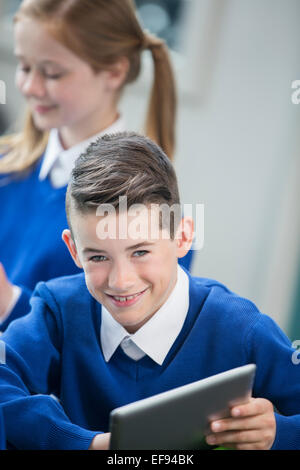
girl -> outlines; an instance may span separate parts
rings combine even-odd
[[[66,186],[75,160],[91,141],[101,135],[125,130],[125,125],[118,109],[120,96],[126,84],[134,81],[139,75],[142,50],[150,49],[154,63],[154,78],[144,132],[159,144],[172,160],[174,150],[174,129],[176,102],[174,79],[167,49],[163,41],[143,31],[137,19],[132,0],[24,0],[14,18],[15,50],[19,63],[16,74],[16,84],[28,103],[24,128],[21,133],[4,137],[0,141],[0,209],[0,319],[2,331],[15,318],[28,312],[30,292],[38,281],[77,272],[61,238],[61,232],[67,225],[64,207]],[[191,252],[182,262],[189,268]]]

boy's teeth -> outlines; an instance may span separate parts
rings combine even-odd
[[[138,295],[139,294],[134,294],[136,295],[132,295],[127,297],[122,297],[114,296],[114,298],[118,301],[124,302],[132,299]]]

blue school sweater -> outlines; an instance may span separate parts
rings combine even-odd
[[[254,397],[264,397],[271,401],[276,408],[277,433],[273,448],[280,449],[300,449],[300,366],[294,365],[292,359],[293,350],[289,341],[273,320],[258,311],[251,302],[234,294],[218,282],[189,276],[189,289],[190,303],[188,313],[182,329],[161,366],[147,356],[136,362],[125,355],[120,346],[107,364],[104,359],[100,343],[101,305],[88,293],[83,274],[48,281],[38,285],[31,300],[32,310],[30,314],[12,323],[1,338],[6,344],[6,364],[0,365],[0,404],[3,408],[7,438],[12,446],[22,449],[87,449],[96,433],[108,431],[110,411],[115,408],[146,397],[249,363],[256,363],[257,369],[253,392]],[[49,394],[59,397],[58,401]]]
[[[42,157],[33,170],[21,176],[0,175],[0,261],[4,266],[8,277],[11,282],[22,287],[22,293],[10,316],[0,326],[0,331],[4,331],[11,321],[29,312],[29,300],[33,289],[39,281],[46,281],[55,277],[73,274],[80,272],[73,261],[61,237],[62,231],[68,227],[65,212],[65,200],[66,186],[58,189],[52,186],[49,177],[41,182],[38,178],[42,161]],[[192,250],[178,262],[187,269],[191,268]]]

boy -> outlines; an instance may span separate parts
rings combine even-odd
[[[30,314],[12,323],[2,337],[6,344],[6,363],[0,368],[0,401],[3,408],[8,442],[16,448],[67,449],[105,449],[109,446],[108,422],[109,412],[114,408],[250,362],[256,363],[257,370],[252,399],[246,404],[233,407],[230,418],[213,422],[207,442],[243,449],[300,448],[300,368],[293,364],[291,343],[268,316],[261,314],[251,302],[234,294],[216,281],[192,277],[177,265],[178,258],[186,254],[192,244],[193,226],[191,219],[178,217],[179,197],[176,176],[172,166],[160,148],[148,139],[137,135],[127,133],[103,137],[92,144],[76,163],[67,192],[66,207],[70,230],[64,230],[63,238],[77,266],[82,267],[85,273],[38,284],[31,301],[32,309]],[[168,219],[160,209],[163,205],[174,209]],[[279,412],[274,413],[273,404]]]

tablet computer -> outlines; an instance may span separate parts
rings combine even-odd
[[[110,414],[110,429],[111,435],[110,450],[192,450],[209,448],[204,437],[209,429],[209,424],[212,420],[229,416],[229,409],[234,405],[247,402],[251,396],[252,387],[256,368],[255,364],[249,364],[164,392],[129,404],[112,410]]]

